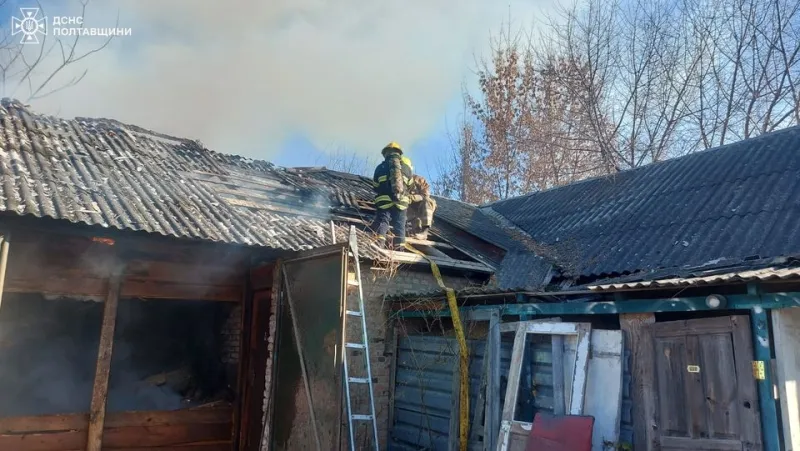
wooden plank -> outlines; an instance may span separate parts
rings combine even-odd
[[[234,266],[221,266],[198,263],[184,263],[138,260],[127,261],[125,275],[126,280],[131,279],[184,284],[195,284],[200,283],[204,285],[221,286],[236,286],[240,284],[244,269]]]
[[[487,273],[495,271],[490,267],[481,263],[458,260],[450,258],[436,257],[427,257],[439,266],[445,268],[453,268],[471,270],[476,272]],[[412,263],[429,264],[427,259],[415,254],[408,252],[402,252],[390,251],[380,248],[379,252],[387,260],[402,263]]]
[[[623,332],[626,344],[631,350],[631,373],[632,417],[634,433],[634,450],[646,450],[651,449],[653,436],[651,425],[655,424],[653,396],[654,385],[653,380],[653,349],[652,336],[648,331],[644,330],[647,325],[655,323],[655,316],[651,313],[644,314],[626,314],[620,315],[620,325]]]
[[[151,447],[136,447],[114,448],[115,450],[124,451],[231,451],[232,447],[232,443],[227,441],[214,441],[216,442],[196,443],[197,444],[181,445],[177,447],[172,445]]]
[[[652,329],[654,337],[658,338],[677,337],[682,337],[689,333],[718,334],[726,334],[730,333],[731,327],[730,318],[726,316],[715,318],[703,318],[702,321],[694,320],[669,321],[660,323],[656,323],[649,327]]]
[[[409,243],[413,245],[420,245],[432,247],[437,247],[445,249],[457,249],[449,244],[443,242],[431,241],[432,240],[419,239],[407,237],[406,240]]]
[[[216,286],[196,284],[178,284],[162,282],[127,279],[123,285],[121,297],[135,297],[149,299],[166,299],[189,300],[215,301],[226,302],[241,302],[242,292],[241,284],[236,286]]]
[[[87,436],[85,431],[64,431],[52,433],[39,433],[8,435],[4,434],[0,435],[0,450],[19,451],[61,451],[84,450],[86,445]]]
[[[103,439],[103,432],[106,410],[111,361],[112,355],[121,278],[122,267],[112,268],[112,275],[108,284],[108,294],[105,301],[96,369],[90,408],[87,445],[87,451],[101,451]]]
[[[477,442],[483,433],[483,428],[479,428],[477,427],[484,417],[486,406],[488,380],[489,366],[489,348],[490,344],[488,338],[487,339],[484,346],[484,352],[482,362],[481,376],[479,388],[476,399],[476,404],[473,413],[473,417],[469,440]]]
[[[800,353],[797,352],[800,347],[800,308],[774,309],[771,314],[772,319],[776,366],[775,374],[780,396],[784,441],[787,451],[800,451],[800,390],[797,379],[800,374]]]
[[[565,394],[564,359],[564,337],[557,335],[551,335],[552,355],[553,394],[553,411],[555,415],[563,415],[567,412],[565,404],[566,400]]]
[[[742,445],[741,441],[737,440],[709,439],[704,439],[680,437],[661,437],[660,444],[662,448],[670,450],[705,451],[742,451]]]
[[[489,361],[489,369],[487,383],[486,411],[485,415],[484,432],[484,451],[495,451],[500,423],[500,351],[501,342],[500,331],[500,315],[498,310],[493,310],[490,317],[489,324],[489,331],[487,341],[489,345],[487,354],[484,358]]]
[[[524,352],[526,335],[524,328],[520,326],[517,330],[513,345],[506,393],[503,411],[501,417],[502,421],[513,421],[514,410],[517,402],[518,392],[514,388],[518,388],[521,376],[521,369]]]
[[[209,441],[230,441],[232,434],[232,424],[230,422],[221,424],[194,424],[159,426],[127,427],[106,429],[104,433],[103,442],[104,449],[114,449],[134,446],[138,447],[173,446]]]
[[[752,443],[752,450],[767,450],[778,449],[779,437],[777,431],[777,421],[772,386],[769,376],[769,365],[766,369],[769,388],[765,395],[756,384],[752,369],[752,361],[760,356],[754,352],[754,345],[751,334],[756,335],[755,331],[751,330],[751,325],[746,316],[730,316],[731,324],[737,374],[741,376],[737,378],[740,412],[742,416],[741,441]],[[763,404],[767,404],[772,409],[771,414],[774,421],[771,435],[765,430],[762,436],[763,420]],[[765,361],[769,363],[769,338],[768,329],[763,337],[767,344],[764,355]],[[767,316],[765,312],[761,318],[766,329]],[[750,317],[754,322],[758,322],[758,318]],[[769,440],[762,440],[768,433]],[[768,399],[760,399],[763,394]]]
[[[499,451],[503,451],[507,449],[510,438],[511,426],[514,419],[514,414],[518,396],[518,392],[521,375],[522,363],[525,347],[526,332],[523,324],[520,324],[517,329],[512,350],[511,360],[504,405],[501,417],[501,426],[497,441]]]
[[[459,429],[460,396],[460,377],[459,364],[458,360],[454,360],[452,381],[451,388],[451,398],[449,427],[448,440],[448,451],[458,451],[460,443]]]
[[[570,403],[568,411],[570,415],[582,415],[586,391],[591,334],[591,325],[582,323],[572,323],[576,325],[577,333],[577,338],[576,353],[574,371],[572,379],[572,385],[570,389]]]
[[[105,279],[76,276],[57,275],[50,273],[46,270],[42,270],[37,277],[23,278],[16,276],[7,278],[5,282],[4,292],[9,293],[39,293],[55,295],[74,296],[93,296],[102,297],[105,293],[105,289],[107,284]]]
[[[103,449],[122,449],[164,447],[172,450],[178,447],[183,451],[183,445],[199,444],[203,442],[211,442],[215,444],[228,443],[228,451],[233,426],[229,423],[168,425],[162,426],[142,426],[109,428],[105,430],[103,440]],[[20,434],[0,434],[0,450],[19,451],[62,451],[83,450],[87,445],[87,434],[83,431],[64,431],[60,432]]]
[[[106,414],[105,428],[137,426],[159,426],[185,424],[202,424],[225,423],[231,420],[232,406],[186,409],[171,411],[154,411],[110,412]],[[17,434],[41,432],[51,432],[75,430],[84,430],[88,429],[89,416],[88,414],[66,414],[0,418],[0,434]]]

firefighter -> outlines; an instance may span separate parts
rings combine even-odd
[[[408,224],[406,233],[418,239],[428,239],[428,231],[433,221],[433,215],[436,208],[436,202],[430,195],[430,187],[426,180],[421,176],[416,174],[412,177],[413,183],[409,192],[409,196],[410,204],[407,210],[407,218]]]
[[[391,245],[396,249],[402,247],[405,242],[405,229],[407,216],[406,212],[409,202],[408,192],[413,184],[411,163],[409,159],[403,156],[402,148],[395,142],[391,142],[382,149],[384,161],[377,166],[373,179],[373,185],[375,193],[374,201],[376,210],[375,218],[371,228],[378,236],[379,241],[385,243],[390,226],[393,230],[394,239]]]

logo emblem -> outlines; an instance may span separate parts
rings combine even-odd
[[[12,16],[12,35],[22,34],[20,44],[39,44],[38,34],[46,35],[47,31],[47,17],[38,18],[39,12],[39,8],[20,8],[22,19]]]

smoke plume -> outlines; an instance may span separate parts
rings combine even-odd
[[[111,117],[178,136],[198,139],[216,151],[273,159],[286,139],[299,133],[321,148],[334,142],[362,153],[373,152],[388,140],[397,140],[408,146],[430,134],[460,90],[475,55],[487,43],[488,35],[510,17],[523,24],[555,3],[542,0],[503,2],[483,0],[294,0],[217,2],[192,0],[96,0],[89,3],[85,24],[91,27],[114,27],[119,13],[119,27],[131,27],[132,35],[117,38],[109,47],[69,69],[75,74],[89,68],[88,75],[77,85],[32,103],[38,111],[66,116]],[[77,1],[43,4],[49,16],[75,14],[81,10]],[[88,48],[102,42],[100,38],[85,37],[80,44]],[[69,70],[60,78],[68,79]]]

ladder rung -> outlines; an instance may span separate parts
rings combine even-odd
[[[359,349],[364,349],[367,347],[363,344],[359,343],[346,343],[346,347],[348,348]]]
[[[359,284],[358,280],[354,279],[348,279],[348,285],[351,286],[358,287],[359,285]]]
[[[358,383],[365,384],[369,382],[369,379],[367,378],[349,377],[348,380],[351,383]]]
[[[361,317],[362,315],[361,311],[359,311],[347,310],[346,313],[348,315]]]
[[[350,416],[352,420],[361,421],[371,421],[373,417],[372,415],[356,414],[354,414]]]

